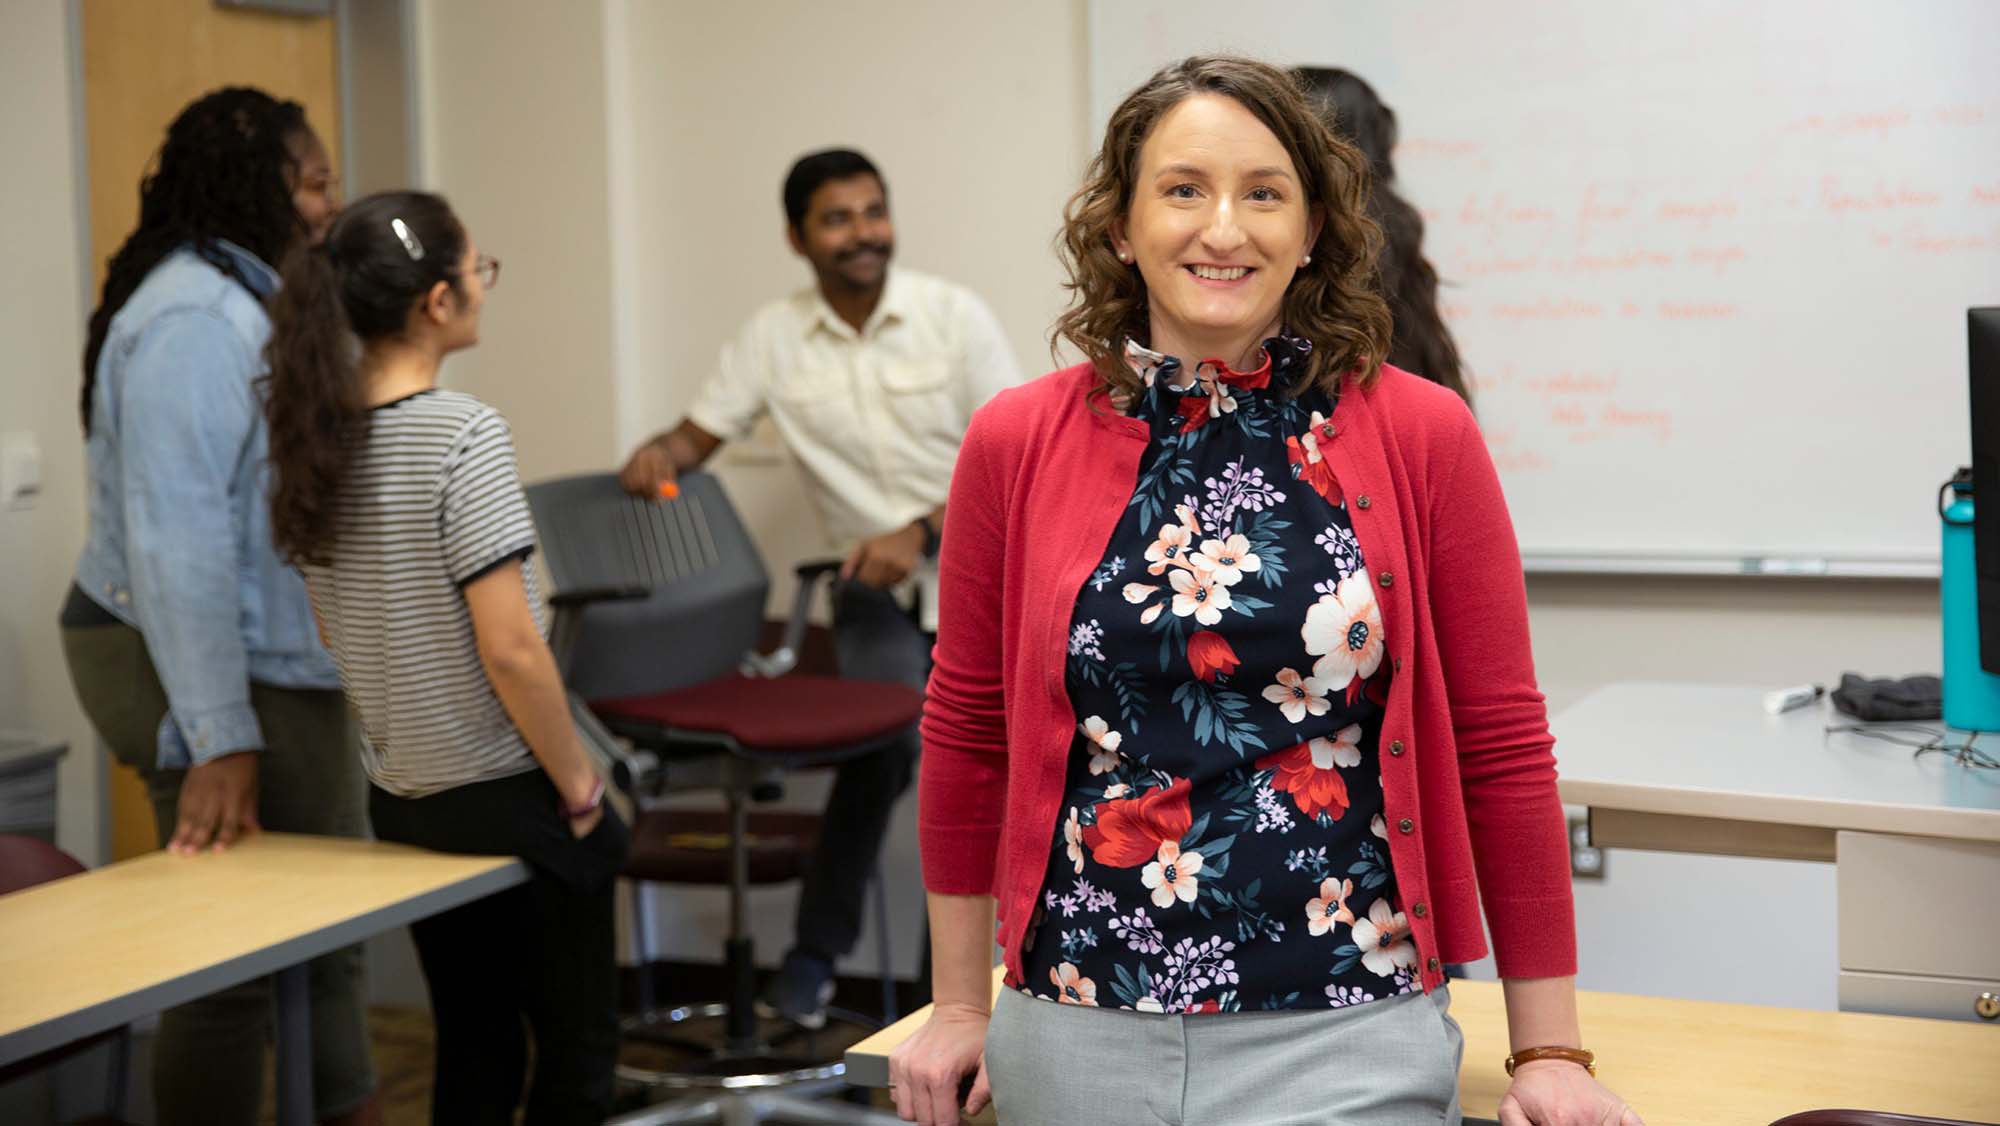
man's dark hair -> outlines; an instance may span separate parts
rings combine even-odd
[[[90,320],[82,369],[81,408],[84,426],[88,431],[97,363],[114,316],[159,262],[184,244],[248,289],[252,288],[233,262],[214,243],[226,239],[276,268],[289,246],[306,231],[294,205],[289,178],[297,167],[289,142],[308,128],[301,106],[247,86],[218,89],[186,106],[171,124],[149,174],[141,181],[138,224],[109,261],[100,301]]]
[[[812,196],[823,184],[865,174],[872,176],[881,184],[886,200],[887,186],[875,165],[861,153],[847,149],[829,149],[804,155],[791,168],[784,183],[783,202],[789,224],[796,233],[802,230]]]

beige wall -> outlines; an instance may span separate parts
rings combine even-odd
[[[442,374],[445,384],[478,395],[499,409],[514,427],[522,473],[529,479],[599,467],[614,453],[609,256],[611,229],[607,216],[603,8],[593,0],[555,4],[534,0],[411,0],[416,6],[417,97],[420,144],[419,182],[448,195],[482,250],[503,259],[502,280],[487,304],[480,347],[450,360]]]
[[[629,170],[637,206],[618,221],[621,247],[635,258],[629,297],[635,328],[622,372],[631,409],[619,424],[625,446],[677,419],[712,368],[721,345],[756,306],[812,282],[809,270],[786,246],[779,187],[791,162],[809,150],[844,145],[866,152],[885,173],[897,230],[897,262],[967,284],[990,302],[1028,376],[1050,369],[1046,328],[1059,306],[1058,271],[1049,249],[1061,204],[1076,182],[1083,158],[1086,98],[1082,7],[1073,0],[1029,0],[997,10],[908,2],[845,7],[787,0],[743,5],[630,3],[622,46],[629,75]],[[796,487],[796,474],[766,442],[756,439],[722,457],[719,471],[754,523],[780,577],[792,561],[825,551],[816,517]],[[790,584],[780,578],[773,601],[788,601]]]
[[[33,433],[42,455],[42,493],[31,509],[0,512],[0,724],[68,741],[70,747],[59,778],[59,843],[88,862],[100,858],[99,756],[91,732],[74,701],[59,646],[54,617],[71,575],[84,530],[83,457],[75,402],[84,317],[75,152],[68,6],[60,0],[20,0],[0,18],[0,149],[9,155],[0,168],[0,304],[0,431]]]

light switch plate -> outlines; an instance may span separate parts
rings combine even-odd
[[[10,510],[31,509],[41,489],[41,454],[34,433],[26,431],[0,432],[0,507]]]

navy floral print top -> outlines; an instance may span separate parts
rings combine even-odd
[[[1035,923],[1026,937],[1024,992],[1058,1002],[1170,1013],[1341,1007],[1418,989],[1416,948],[1400,911],[1387,849],[1377,746],[1389,675],[1381,616],[1337,483],[1317,444],[1332,435],[1333,398],[1319,388],[1291,395],[1311,343],[1283,333],[1265,343],[1263,366],[1244,374],[1207,360],[1189,381],[1177,361],[1128,343],[1126,359],[1146,386],[1130,407],[1152,433],[1132,498],[1097,569],[1078,595],[1068,646],[1067,685],[1079,721]]]

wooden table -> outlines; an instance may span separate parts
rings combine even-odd
[[[1988,1011],[2000,1022],[2000,864],[2000,772],[1957,763],[1944,753],[1915,757],[1910,747],[1826,728],[1854,722],[1824,701],[1773,717],[1762,710],[1760,689],[1746,686],[1636,682],[1606,685],[1553,717],[1561,794],[1566,803],[1589,806],[1592,844],[1605,847],[1835,862],[1838,891],[1839,998],[1842,1009],[1975,1021]]]
[[[2000,1029],[1955,1022],[1856,1013],[1811,1011],[1582,992],[1577,996],[1584,1038],[1600,1059],[1599,1078],[1634,1106],[1650,1126],[1760,1126],[1805,1109],[1856,1108],[1975,1121],[2000,1120]],[[1498,982],[1456,981],[1450,984],[1453,1016],[1464,1030],[1466,1049],[1460,1077],[1460,1097],[1470,1121],[1494,1116],[1508,1082],[1502,1063],[1508,1051],[1504,1006]],[[847,1079],[858,1086],[887,1086],[887,1055],[930,1016],[927,1007],[851,1047],[845,1055]]]
[[[276,975],[279,1012],[279,1115],[283,1123],[311,1122],[310,1039],[305,961],[525,881],[526,868],[514,858],[446,855],[380,842],[260,832],[225,852],[186,857],[157,852],[0,897],[0,1066],[260,976]]]

